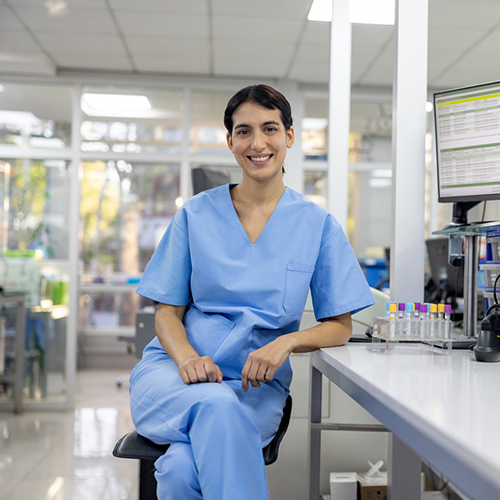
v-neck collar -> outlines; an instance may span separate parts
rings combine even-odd
[[[256,241],[252,243],[240,220],[238,216],[232,200],[230,190],[238,184],[228,184],[226,192],[227,198],[234,221],[237,226],[242,234],[248,245],[256,247],[263,238],[268,229],[276,215],[282,202],[286,195],[288,191],[288,187],[285,186],[285,190],[280,198],[267,222],[258,237]]]

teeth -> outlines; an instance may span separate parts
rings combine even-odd
[[[253,161],[259,162],[260,161],[266,161],[272,156],[270,155],[266,156],[260,157],[251,157],[249,158]]]

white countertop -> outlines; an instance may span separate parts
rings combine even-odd
[[[349,344],[345,346],[319,350],[313,355],[334,369],[328,374],[328,366],[323,372],[385,425],[417,453],[439,469],[462,490],[477,499],[500,499],[500,363],[477,363],[469,350],[454,350],[451,356],[422,351],[419,345],[411,346],[399,345],[395,351],[381,352],[372,351],[370,345]]]

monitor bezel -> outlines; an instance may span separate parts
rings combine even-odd
[[[472,202],[478,202],[492,200],[500,200],[500,193],[496,194],[472,195],[467,195],[448,197],[441,197],[440,174],[438,141],[437,126],[437,107],[436,103],[437,95],[441,97],[448,93],[453,93],[459,91],[464,91],[490,85],[498,85],[500,88],[500,80],[498,81],[493,81],[467,86],[440,91],[433,92],[434,137],[435,143],[435,151],[437,178],[438,202],[443,203]]]

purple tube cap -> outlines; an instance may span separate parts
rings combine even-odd
[[[398,306],[398,310],[401,311],[405,311],[405,303],[399,303]]]
[[[427,312],[427,305],[425,304],[421,304],[420,307],[420,312],[425,313]]]
[[[421,304],[417,302],[415,304],[415,310],[421,311],[420,310],[420,308]]]
[[[447,313],[447,314],[451,313],[452,309],[452,308],[451,304],[446,304],[445,307],[445,313]]]

